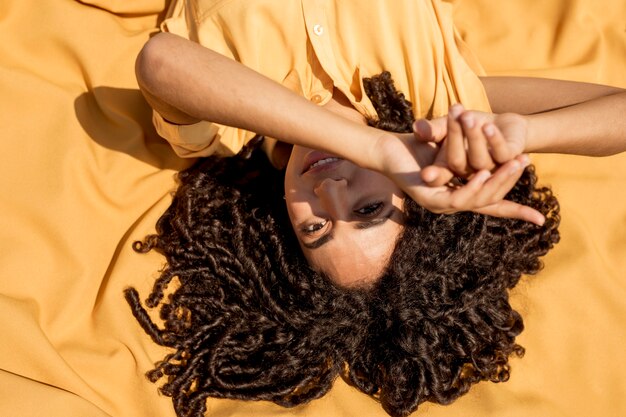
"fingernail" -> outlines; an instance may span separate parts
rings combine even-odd
[[[470,115],[464,115],[462,118],[462,120],[466,128],[470,129],[474,127],[474,120],[472,116]]]
[[[450,110],[450,116],[454,119],[458,118],[462,112],[464,110],[463,109],[462,105],[458,104],[456,104],[452,106]]]
[[[530,165],[531,161],[529,155],[525,154],[522,156],[522,160],[521,163],[523,168],[525,168]]]
[[[478,176],[478,180],[481,182],[485,182],[486,180],[490,178],[491,174],[489,171],[485,170],[484,170],[482,171],[481,171],[477,174],[476,175]]]
[[[422,119],[420,119],[414,123],[414,131],[419,134],[421,138],[427,139],[431,137],[432,135],[428,122]]]
[[[516,161],[513,161],[515,162],[511,164],[511,167],[509,167],[508,172],[509,175],[513,175],[519,171],[521,167],[521,164]]]
[[[484,134],[491,137],[492,136],[495,134],[495,129],[493,125],[489,124],[488,124],[484,126],[483,130]]]
[[[432,170],[422,170],[421,175],[423,181],[427,183],[431,183],[437,179],[437,173]]]

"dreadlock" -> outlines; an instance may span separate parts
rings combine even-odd
[[[136,318],[155,343],[173,350],[147,374],[151,382],[164,381],[160,392],[171,397],[178,417],[204,416],[207,397],[271,401],[289,408],[325,395],[339,374],[360,390],[379,399],[384,409],[392,416],[407,416],[425,400],[448,405],[479,381],[505,382],[510,374],[509,356],[523,356],[524,349],[514,342],[523,329],[522,317],[509,305],[508,293],[524,274],[536,274],[542,266],[539,260],[558,242],[559,206],[549,188],[538,187],[534,167],[529,166],[506,198],[535,208],[547,217],[543,227],[519,220],[498,218],[467,212],[448,215],[432,214],[408,198],[404,200],[406,222],[384,274],[369,288],[340,288],[310,268],[302,254],[288,219],[283,198],[282,173],[273,169],[261,151],[254,150],[257,139],[232,158],[208,157],[177,176],[179,184],[170,207],[157,222],[156,233],[133,245],[138,253],[157,249],[168,261],[145,303],[148,308],[159,308],[162,328],[150,319],[134,288],[124,292]],[[412,105],[395,88],[388,72],[364,80],[364,87],[379,116],[370,125],[397,132],[412,132]]]

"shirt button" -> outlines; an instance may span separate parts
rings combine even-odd
[[[317,104],[321,103],[322,99],[321,95],[317,94],[316,94],[311,97],[311,101],[316,104]]]
[[[324,31],[324,27],[322,25],[316,24],[315,26],[314,24],[313,31],[314,33],[319,36],[323,35]]]

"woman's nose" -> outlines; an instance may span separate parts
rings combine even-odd
[[[314,193],[319,199],[324,209],[329,212],[330,215],[338,219],[344,219],[347,208],[347,179],[336,179],[328,178],[321,181],[314,189]]]

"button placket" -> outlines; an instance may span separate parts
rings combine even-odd
[[[335,82],[340,79],[335,56],[334,55],[331,36],[329,29],[328,21],[326,17],[326,10],[329,6],[327,0],[302,0],[302,4],[305,23],[310,42],[314,52],[323,70]]]

